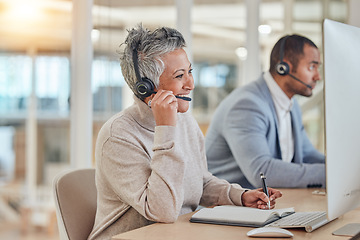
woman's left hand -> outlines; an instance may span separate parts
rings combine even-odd
[[[268,207],[268,203],[270,200],[270,209],[273,209],[275,206],[275,199],[276,199],[282,196],[282,193],[278,190],[272,188],[268,188],[269,196],[268,198],[261,188],[260,187],[259,189],[251,190],[247,191],[243,193],[241,198],[243,205],[243,206],[256,208],[263,209],[269,209]]]

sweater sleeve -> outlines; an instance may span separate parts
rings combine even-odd
[[[174,140],[175,128],[170,126],[156,126],[155,131],[153,149],[153,154],[144,150],[139,141],[134,141],[130,138],[110,137],[103,145],[101,161],[101,168],[105,177],[113,190],[120,200],[126,202],[134,208],[148,220],[159,222],[174,222],[177,218],[181,209],[184,197],[183,188],[184,164],[181,160],[180,153],[175,147]]]
[[[245,190],[240,185],[236,184],[231,184],[225,180],[213,176],[210,172],[206,172],[204,179],[204,190],[200,205],[206,206],[225,205],[233,205],[242,206],[241,197]]]
[[[202,142],[200,150],[202,158],[203,168],[203,193],[202,197],[200,201],[200,205],[206,206],[223,205],[235,205],[242,206],[241,198],[242,194],[246,191],[238,184],[231,184],[224,179],[220,179],[210,173],[208,169],[205,150],[204,138],[200,130],[199,137],[199,141]]]

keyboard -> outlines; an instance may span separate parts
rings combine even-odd
[[[329,222],[326,216],[326,212],[320,211],[318,212],[296,212],[266,225],[267,226],[285,228],[305,228],[306,232],[311,232]]]
[[[350,239],[348,240],[360,240],[360,232],[358,233]]]

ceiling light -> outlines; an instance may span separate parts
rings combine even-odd
[[[240,47],[236,49],[235,52],[239,59],[242,60],[246,60],[247,56],[247,49],[244,47]]]
[[[264,34],[270,34],[272,30],[272,29],[270,25],[261,25],[257,27],[259,28],[258,29],[259,33]]]
[[[93,42],[98,42],[100,38],[100,30],[96,29],[92,29],[91,34],[92,43]]]
[[[24,21],[22,22],[29,21],[33,21],[41,19],[42,16],[41,5],[39,2],[28,0],[30,1],[19,1],[13,0],[13,1],[9,3],[9,7],[7,13],[6,13],[9,18],[18,21]]]

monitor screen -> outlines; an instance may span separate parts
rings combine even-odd
[[[326,171],[326,186],[328,210],[328,218],[331,220],[336,218],[351,210],[360,206],[360,28],[326,19],[323,27],[324,61],[324,90],[325,112],[325,139]]]

